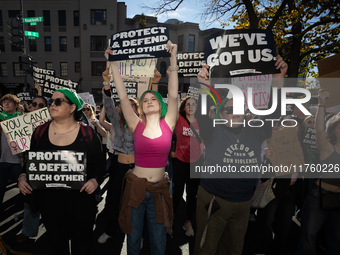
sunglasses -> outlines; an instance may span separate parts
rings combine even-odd
[[[39,105],[37,102],[33,102],[32,105],[34,107],[36,107],[38,105],[40,109],[41,108],[44,108],[46,106],[42,103],[39,103]]]
[[[55,99],[52,98],[48,99],[48,106],[51,106],[53,102],[55,105],[55,106],[59,106],[64,102],[65,102],[71,105],[72,103],[67,100],[64,98],[57,98]]]
[[[232,114],[233,112],[233,106],[226,106],[228,107],[224,107],[224,110],[226,114]]]
[[[90,111],[90,109],[88,108],[84,108],[81,110],[85,112],[86,111]]]
[[[187,103],[184,105],[191,107],[195,107],[198,105],[195,103]]]

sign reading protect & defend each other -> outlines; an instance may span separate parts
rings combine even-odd
[[[82,151],[54,150],[47,151],[28,151],[28,160],[26,166],[26,170],[29,182],[33,189],[61,189],[80,190],[86,182],[86,175],[87,163],[86,152]]]

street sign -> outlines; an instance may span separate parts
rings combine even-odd
[[[34,26],[37,25],[37,22],[32,22],[31,21],[30,26]]]
[[[24,18],[24,23],[38,22],[42,22],[43,20],[43,16],[39,16],[41,17],[34,17]]]
[[[25,31],[25,36],[38,37],[39,37],[39,33],[37,32],[29,31]]]

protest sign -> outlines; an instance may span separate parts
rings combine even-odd
[[[117,61],[119,71],[122,77],[123,76],[127,76],[127,77],[131,76],[152,77],[154,76],[154,70],[156,67],[157,61],[158,60],[154,58],[152,59],[135,59],[129,60]],[[112,73],[111,69],[111,64],[109,64],[110,73],[109,75],[113,74]]]
[[[282,166],[282,171],[275,172],[276,176],[280,176],[290,174],[294,172],[294,166],[296,170],[300,170],[299,166],[304,166],[304,161],[302,149],[300,143],[297,132],[295,127],[287,127],[281,129],[277,131],[273,131],[271,139],[267,139],[267,144],[272,156],[270,158],[272,165],[278,167]],[[283,170],[289,170],[286,172]]]
[[[232,84],[240,88],[242,91],[244,95],[245,99],[245,105],[248,106],[247,99],[247,91],[248,87],[252,87],[253,102],[253,106],[257,109],[267,109],[270,97],[272,77],[272,75],[259,75],[261,76],[256,76],[238,77],[232,78]]]
[[[88,92],[82,92],[84,93],[80,93],[78,94],[80,98],[81,97],[83,99],[84,103],[88,104],[92,104],[89,102],[91,102],[90,93]]]
[[[61,150],[50,150],[48,151],[29,151],[27,159],[26,170],[30,184],[33,189],[61,189],[80,190],[86,181],[86,175],[87,163],[86,152]]]
[[[5,134],[10,148],[13,155],[23,152],[30,149],[30,145],[31,137],[35,128],[41,124],[50,120],[51,118],[49,112],[47,108],[43,108],[32,112],[1,122],[1,126]]]
[[[319,81],[321,89],[323,89],[330,93],[331,96],[326,99],[325,104],[325,108],[328,108],[339,105],[340,91],[339,80],[340,82],[340,69],[339,71],[339,78],[327,78],[319,77]]]
[[[142,77],[122,77],[123,79],[124,84],[126,88],[127,93],[129,98],[136,98],[137,96],[138,84]],[[111,94],[113,99],[115,103],[119,103],[120,101],[117,91],[113,82],[110,83],[111,89]]]
[[[78,83],[74,82],[70,80],[66,80],[61,78],[55,77],[55,71],[51,70],[40,68],[33,66],[33,77],[34,81],[41,85],[42,93],[43,97],[51,98],[55,90],[59,89],[60,88],[66,88],[70,89],[75,92],[79,91],[78,90]]]
[[[334,106],[326,109],[327,114],[328,113],[337,114],[340,112],[340,105],[336,105],[338,106]]]
[[[304,135],[303,141],[302,141],[306,146],[308,148],[317,150],[316,134],[316,129],[314,128],[312,128],[308,127]]]
[[[19,93],[16,95],[20,101],[26,101],[27,103],[31,103],[32,99],[31,93],[29,92],[23,92]]]
[[[272,32],[270,30],[250,29],[240,29],[238,30],[227,30],[213,34],[205,38],[204,47],[206,62],[209,66],[210,78],[219,78],[245,76],[255,75],[272,74],[280,72],[275,67],[275,62],[276,50]]]
[[[155,27],[141,28],[127,31],[119,32],[112,35],[109,45],[112,48],[113,54],[109,56],[109,61],[125,60],[132,59],[156,58],[165,57],[170,57],[170,53],[166,52],[166,45],[169,39],[169,31],[167,27],[159,27]]]
[[[187,96],[191,96],[189,97],[196,99],[194,100],[198,101],[200,93],[200,89],[197,87],[191,86],[190,85],[187,93]]]
[[[90,104],[94,107],[95,111],[97,110],[96,107],[96,105],[93,94],[90,94]]]
[[[186,52],[184,53],[178,53],[177,56],[177,60],[179,68],[178,75],[180,77],[187,77],[191,76],[196,77],[200,70],[202,69],[202,65],[205,64],[204,52]]]

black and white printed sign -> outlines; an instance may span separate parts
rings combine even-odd
[[[26,170],[30,184],[33,189],[47,189],[80,190],[86,182],[87,164],[86,152],[61,150],[52,150],[48,151],[36,151],[38,152],[30,151],[28,153],[28,160],[26,166]]]
[[[133,77],[124,77],[123,79],[126,90],[129,99],[130,98],[135,98],[137,97],[138,87],[138,79]],[[120,101],[117,91],[113,82],[110,83],[111,89],[111,96],[115,103],[119,103]]]
[[[30,92],[23,92],[19,93],[16,95],[20,101],[26,101],[27,103],[31,103],[32,101],[32,97]]]
[[[179,53],[177,54],[177,58],[179,69],[178,73],[179,77],[189,77],[191,76],[196,77],[200,70],[202,69],[202,65],[205,64],[204,52],[186,52],[184,53]]]
[[[166,52],[166,45],[169,39],[169,31],[167,27],[159,26],[153,27],[143,28],[120,32],[112,35],[110,42],[110,48],[111,46],[114,54],[109,56],[109,61],[150,58],[170,57],[170,53]]]
[[[44,97],[51,98],[55,90],[59,89],[60,88],[67,88],[72,90],[75,92],[79,91],[78,90],[78,83],[73,81],[60,78],[55,76],[55,72],[52,70],[45,69],[36,67],[33,67],[33,77],[34,81],[40,84],[42,90],[42,94]]]
[[[308,148],[316,150],[319,148],[317,148],[316,135],[316,129],[312,128],[308,127],[310,128],[307,128],[306,132],[303,139],[303,144],[305,144],[307,148]]]
[[[275,69],[276,55],[275,42],[271,31],[267,30],[253,29],[240,29],[236,30],[227,30],[213,34],[210,36],[206,37],[204,42],[206,63],[210,66],[210,78],[216,78],[235,77],[244,76],[270,74],[278,73],[279,71]]]

